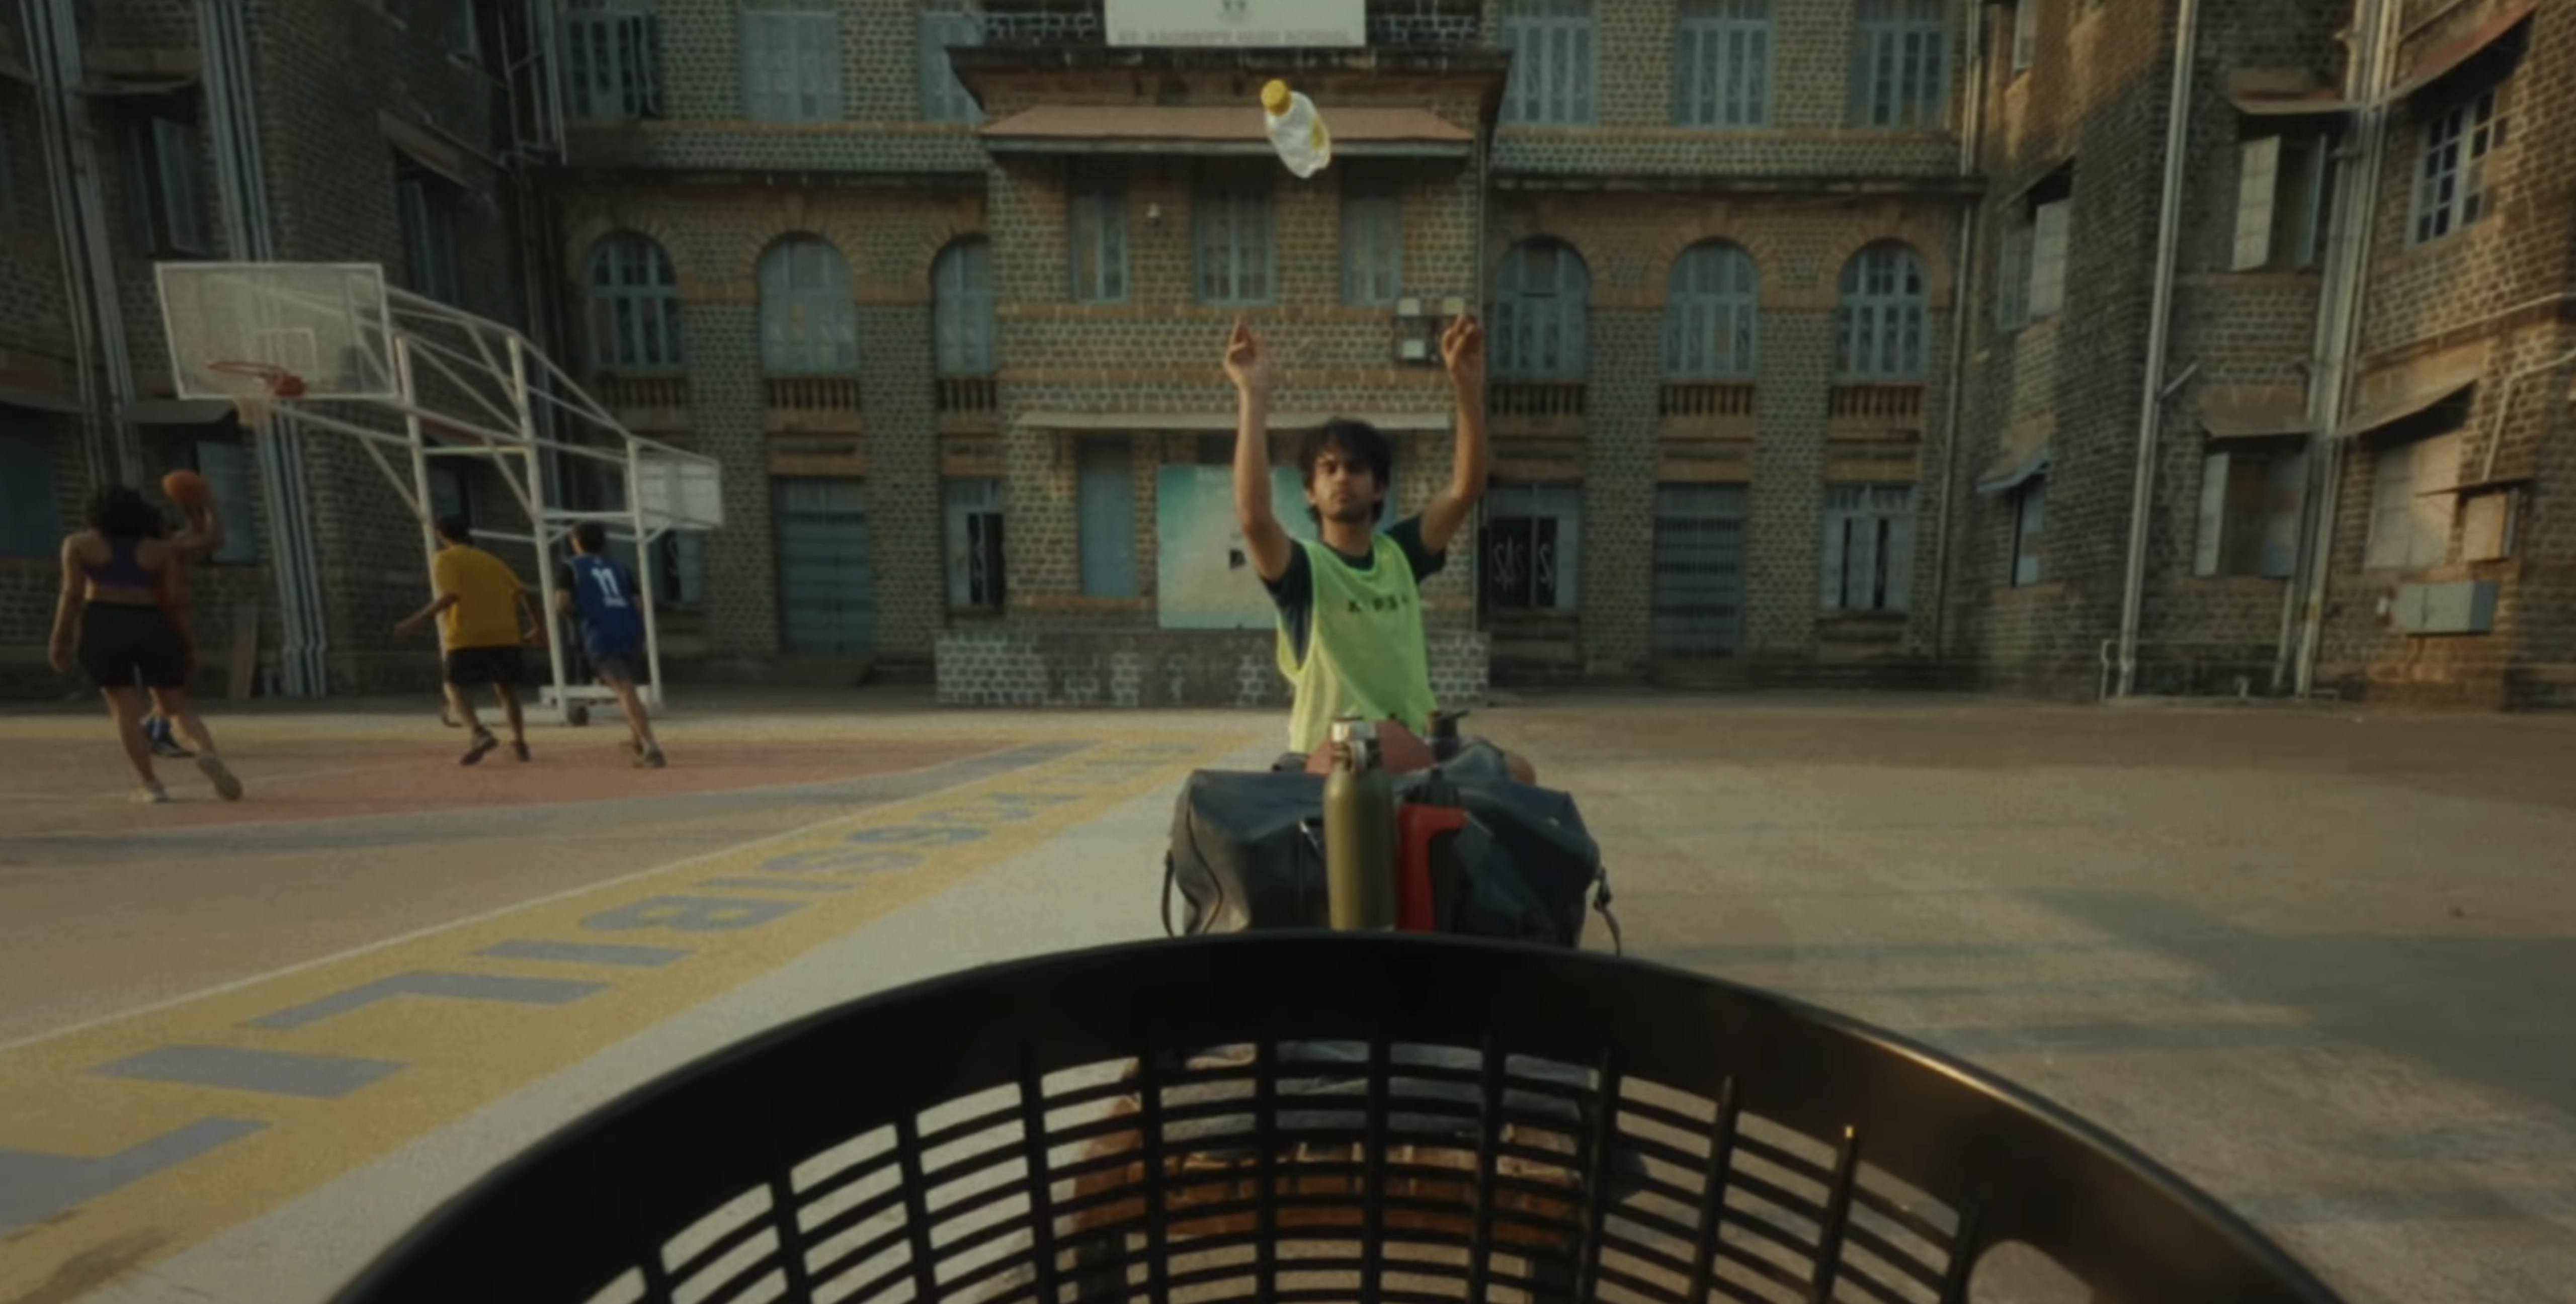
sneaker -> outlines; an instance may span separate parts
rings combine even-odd
[[[458,763],[465,766],[472,766],[477,764],[489,753],[499,746],[498,739],[487,731],[476,731],[469,747]]]
[[[163,717],[155,716],[146,719],[142,726],[154,757],[170,759],[188,759],[192,754],[177,741],[171,721]]]
[[[514,741],[511,745],[515,759],[520,762],[528,762],[531,758],[530,747],[523,741]]]
[[[159,782],[150,782],[142,785],[134,792],[131,799],[138,804],[165,804],[171,801],[164,787]]]
[[[637,768],[661,769],[665,767],[665,757],[658,745],[644,747],[637,755],[634,763]]]
[[[226,801],[239,801],[243,794],[243,785],[228,769],[219,756],[210,752],[198,756],[196,760],[198,767],[211,782],[220,798]]]

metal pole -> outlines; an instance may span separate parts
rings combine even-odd
[[[2336,435],[2345,415],[2360,347],[2359,323],[2370,289],[2368,274],[2389,138],[2390,102],[2402,8],[2395,0],[2361,0],[2351,25],[2360,42],[2351,66],[2351,97],[2357,105],[2351,137],[2358,142],[2358,155],[2339,175],[2339,194],[2332,220],[2336,236],[2326,278],[2327,310],[2321,323],[2319,368],[2312,397],[2318,432],[2310,438],[2313,502],[2306,545],[2307,572],[2293,583],[2301,591],[2301,621],[2292,669],[2295,695],[2305,699],[2314,692],[2333,562],[2337,519],[2350,442]]]
[[[435,501],[427,475],[428,465],[425,431],[416,408],[410,341],[407,336],[397,333],[393,339],[396,381],[404,406],[406,449],[410,460],[414,495],[425,559],[433,565],[439,546],[435,530]]]
[[[536,542],[536,562],[540,600],[539,623],[548,634],[546,642],[559,719],[568,726],[573,720],[562,637],[555,627],[557,594],[550,554],[555,532],[550,517],[540,448],[534,429],[534,416],[527,397],[527,378],[522,341],[514,333],[508,340],[512,400],[517,412],[529,480],[526,498]]]
[[[651,549],[653,538],[648,532],[642,500],[637,449],[630,440],[624,472],[626,483],[626,501],[637,545],[637,574],[646,642],[646,656],[651,683],[642,690],[646,702],[657,708],[663,703],[662,665],[659,654],[657,604]]]
[[[2166,379],[2192,105],[2200,0],[2181,0],[2176,36],[2174,73],[2172,81],[2150,330],[2141,404],[2120,634],[2118,695],[2126,699],[2134,690],[2161,427],[2169,385]]]

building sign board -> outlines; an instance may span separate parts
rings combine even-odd
[[[1108,43],[1113,46],[1242,47],[1357,47],[1366,45],[1366,0],[1103,0]]]

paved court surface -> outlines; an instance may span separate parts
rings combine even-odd
[[[637,1081],[775,1022],[881,987],[998,958],[1155,935],[1160,852],[1175,783],[1194,766],[1257,764],[1276,747],[1277,721],[1237,713],[938,713],[897,694],[687,700],[664,726],[671,770],[627,770],[608,729],[538,729],[534,762],[454,766],[459,742],[424,704],[216,717],[251,800],[221,806],[184,770],[168,808],[131,807],[104,725],[80,714],[0,716],[0,1304],[317,1301],[418,1216],[493,1163]],[[2358,1303],[2576,1299],[2576,721],[2257,709],[2078,710],[1953,699],[1572,697],[1481,711],[1471,723],[1532,756],[1580,800],[1613,868],[1630,951],[1820,1001],[1974,1059],[2123,1134],[2252,1216]]]

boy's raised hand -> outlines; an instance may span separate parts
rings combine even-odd
[[[1453,319],[1442,335],[1440,346],[1443,362],[1455,385],[1481,387],[1485,377],[1484,336],[1480,325],[1472,314],[1462,314]]]
[[[1271,381],[1270,361],[1246,323],[1237,318],[1230,335],[1224,357],[1224,371],[1240,391],[1266,391]]]

